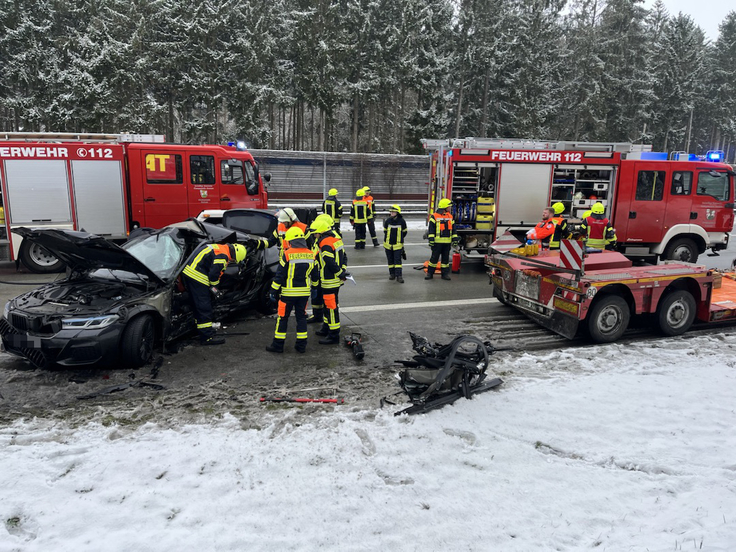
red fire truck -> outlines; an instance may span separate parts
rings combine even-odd
[[[616,251],[585,252],[582,243],[564,240],[560,250],[540,252],[530,257],[523,257],[510,252],[498,252],[485,256],[494,294],[502,303],[515,307],[540,324],[570,339],[576,336],[580,327],[585,328],[593,341],[601,343],[612,342],[620,338],[635,315],[649,315],[649,322],[664,335],[673,336],[686,332],[696,320],[706,323],[736,322],[736,274],[718,272],[696,264],[670,261],[657,265],[634,266],[631,260]],[[573,258],[573,262],[566,262],[563,257]]]
[[[495,238],[509,229],[518,237],[539,221],[544,207],[556,202],[565,204],[565,215],[574,222],[598,200],[602,203],[616,231],[619,250],[629,258],[652,261],[658,258],[693,262],[709,248],[714,252],[726,248],[734,222],[734,171],[725,163],[689,159],[686,155],[679,156],[680,160],[668,160],[666,154],[651,152],[651,146],[622,143],[559,142],[469,138],[460,140],[423,140],[424,147],[431,155],[428,206],[431,213],[443,196],[452,199],[456,226],[465,250],[484,253]]]
[[[18,226],[83,230],[113,239],[124,239],[133,227],[157,228],[198,215],[203,209],[266,208],[268,199],[266,185],[271,175],[260,175],[257,164],[250,153],[233,146],[166,144],[162,135],[2,133],[0,137],[0,181],[5,219],[0,238],[0,260],[17,260],[36,273],[58,271],[62,264],[42,248],[24,241],[12,230]]]

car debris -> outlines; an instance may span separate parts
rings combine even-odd
[[[395,361],[405,367],[399,374],[399,383],[402,389],[409,397],[412,406],[395,413],[395,415],[425,413],[454,402],[463,397],[469,400],[474,395],[493,389],[504,382],[499,378],[486,379],[490,357],[496,350],[490,342],[484,342],[476,337],[468,335],[458,336],[449,344],[432,344],[425,338],[409,332],[416,354],[411,361]],[[393,404],[385,398],[381,403]]]
[[[260,403],[272,402],[279,403],[283,402],[300,403],[321,403],[344,404],[344,398],[299,398],[277,397],[260,397]]]
[[[114,393],[135,387],[140,387],[151,388],[155,390],[166,390],[165,386],[156,383],[140,380],[130,382],[107,387],[91,393],[77,396],[77,400],[83,400],[95,398],[100,396]]]

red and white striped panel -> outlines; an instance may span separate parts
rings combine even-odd
[[[506,253],[510,251],[515,248],[519,247],[521,244],[518,239],[511,234],[509,230],[506,230],[506,232],[495,240],[490,246],[493,249],[497,252],[502,253]]]
[[[581,270],[583,266],[584,246],[582,241],[565,240],[561,240],[560,245],[560,266],[566,268],[576,270]]]

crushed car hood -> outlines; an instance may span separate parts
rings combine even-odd
[[[99,269],[121,270],[148,277],[151,281],[160,284],[164,283],[157,275],[132,255],[117,245],[97,235],[85,232],[53,229],[34,230],[22,227],[13,229],[14,232],[46,249],[65,263],[72,270],[83,272]]]

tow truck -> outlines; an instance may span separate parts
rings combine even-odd
[[[580,241],[563,240],[560,250],[548,250],[529,255],[523,255],[523,248],[510,249],[494,248],[485,258],[494,296],[502,303],[516,308],[541,325],[569,339],[573,338],[583,329],[595,343],[608,343],[616,341],[624,334],[633,316],[648,315],[652,326],[665,336],[675,336],[686,332],[696,320],[705,323],[736,321],[736,274],[707,269],[704,265],[670,260],[656,265],[637,265],[619,252],[586,249]]]

